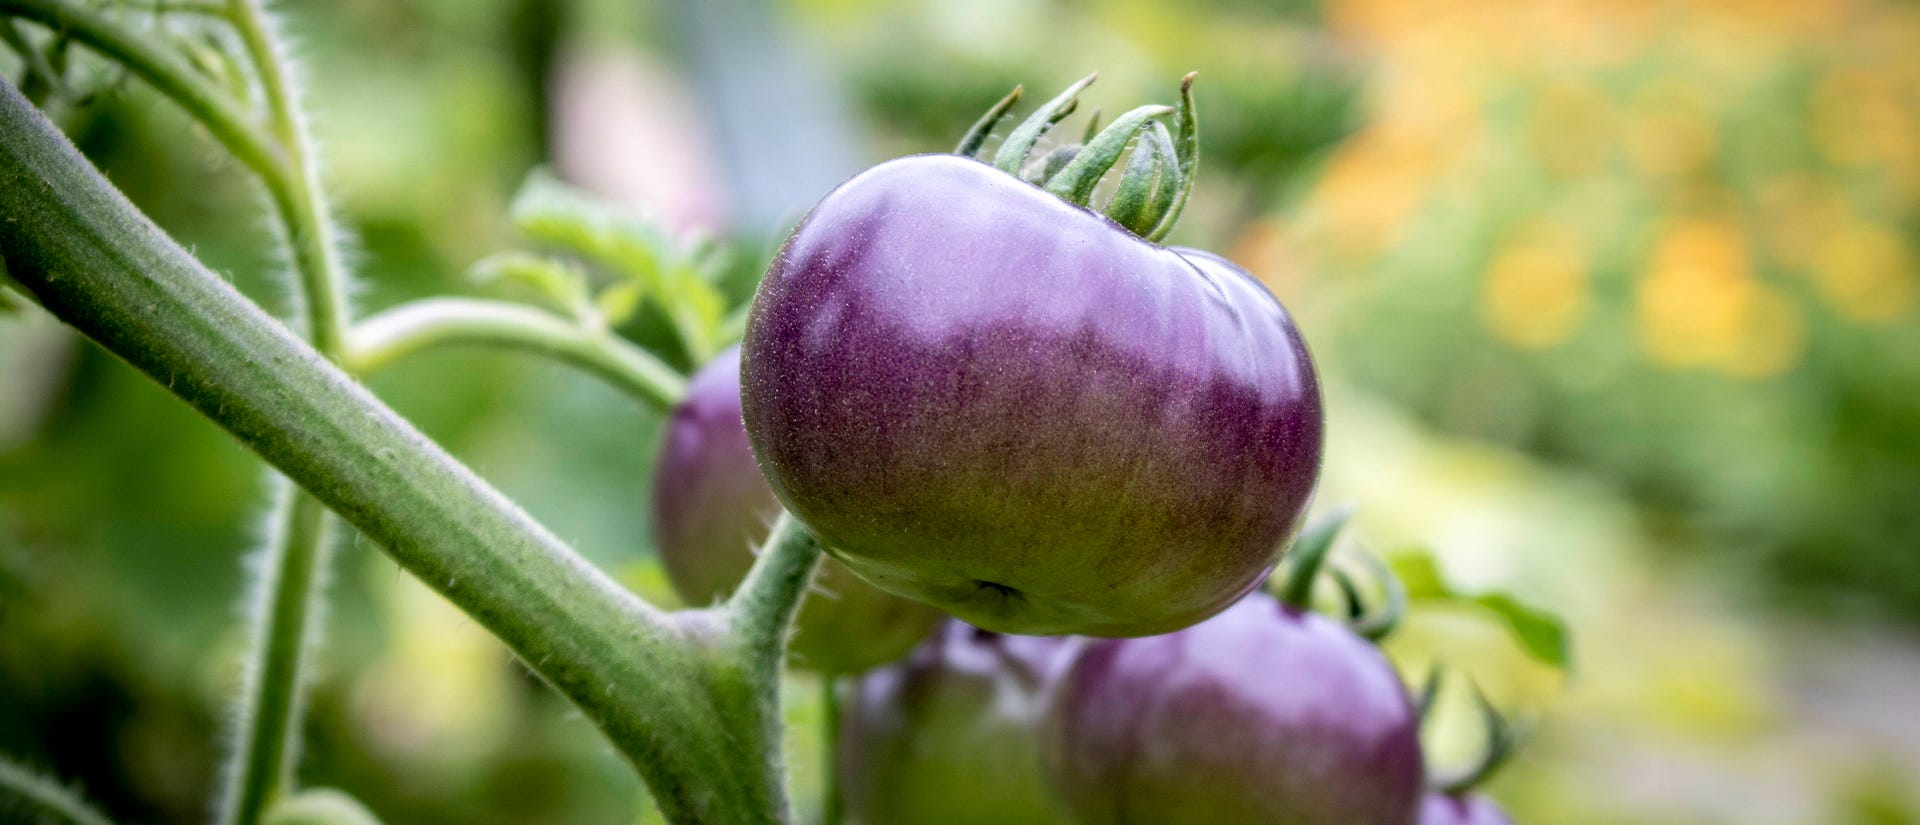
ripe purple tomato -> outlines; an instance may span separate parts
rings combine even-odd
[[[741,418],[738,348],[720,354],[691,379],[686,399],[673,411],[655,470],[652,511],[655,543],[669,579],[678,594],[690,604],[704,605],[725,597],[741,582],[753,562],[751,547],[764,541],[781,508],[755,463]],[[828,674],[857,672],[904,656],[940,619],[938,611],[876,589],[833,560],[824,558],[811,591],[801,604],[789,653],[794,664]]]
[[[1431,792],[1426,796],[1417,825],[1514,825],[1498,806],[1484,796],[1476,795],[1455,796],[1439,792]]]
[[[1223,823],[1284,823],[1288,825],[1407,825],[1416,814],[1424,782],[1417,714],[1395,670],[1373,646],[1337,621],[1286,606],[1264,594],[1253,594],[1217,616],[1185,630],[1157,637],[1096,641],[1082,653],[1054,693],[1044,734],[1047,775],[1082,825],[1219,825]]]
[[[1063,810],[1057,807],[1041,777],[1037,728],[1045,692],[1070,662],[1079,642],[1068,638],[1002,636],[951,619],[903,662],[868,672],[852,688],[838,744],[842,786],[853,822],[863,825],[910,823],[917,825],[1071,825]]]
[[[819,203],[788,239],[756,295],[742,352],[745,422],[760,463],[780,500],[846,565],[881,588],[934,605],[982,628],[1011,633],[1134,636],[1175,631],[1219,611],[1261,583],[1297,529],[1319,475],[1323,424],[1318,383],[1304,343],[1280,303],[1250,275],[1215,255],[1149,243],[1105,217],[983,163],[951,155],[924,155],[886,162],[846,182]]]

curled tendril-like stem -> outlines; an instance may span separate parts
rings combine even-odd
[[[1371,608],[1366,605],[1361,589],[1350,574],[1342,570],[1335,570],[1334,575],[1348,601],[1350,623],[1356,633],[1376,643],[1383,641],[1395,631],[1408,611],[1408,596],[1404,585],[1385,563],[1370,553],[1361,553],[1358,562],[1366,568],[1368,576],[1377,582],[1385,598],[1380,604]]]
[[[1018,175],[1027,162],[1030,154],[1037,143],[1052,127],[1072,113],[1077,106],[1077,96],[1097,79],[1097,71],[1075,83],[1037,109],[1010,134],[997,151],[993,163],[995,167],[1010,174]]]
[[[1308,527],[1295,542],[1289,553],[1289,571],[1276,595],[1283,603],[1298,609],[1309,609],[1316,579],[1340,531],[1353,515],[1353,508],[1349,505],[1340,508]]]
[[[1461,795],[1470,792],[1492,778],[1513,756],[1524,737],[1524,731],[1509,721],[1493,704],[1478,684],[1471,684],[1474,700],[1481,717],[1485,740],[1484,748],[1479,758],[1472,764],[1457,772],[1435,776],[1430,782],[1434,789],[1447,795]],[[1423,723],[1439,687],[1439,670],[1437,664],[1423,693],[1421,710]]]

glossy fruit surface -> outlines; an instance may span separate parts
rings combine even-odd
[[[919,825],[1072,825],[1042,782],[1037,727],[1047,689],[1069,665],[1079,642],[1068,638],[1003,636],[949,620],[905,661],[869,672],[851,687],[838,746],[843,789],[852,821],[861,825],[912,823]]]
[[[822,200],[788,239],[756,296],[743,349],[745,418],[755,451],[778,497],[846,565],[882,588],[932,604],[985,629],[1030,634],[1145,635],[1179,629],[1212,614],[1259,584],[1297,529],[1318,477],[1323,429],[1319,387],[1304,344],[1279,302],[1244,271],[1211,254],[1150,244],[1112,221],[985,164],[955,156],[914,156],[884,163],[852,179]]]
[[[1081,654],[1053,695],[1045,728],[1045,760],[1050,781],[1083,825],[1217,825],[1230,822],[1269,825],[1408,825],[1416,814],[1424,783],[1417,715],[1395,670],[1373,646],[1334,620],[1287,607],[1263,593],[1251,595],[1219,615],[1183,631],[1150,638],[1097,641]]]
[[[738,348],[719,355],[691,379],[686,399],[672,413],[655,469],[652,509],[655,544],[672,586],[689,605],[704,606],[725,598],[744,577],[753,562],[752,549],[764,540],[781,506],[759,472],[741,420]],[[823,559],[812,590],[802,602],[789,655],[794,664],[824,673],[852,673],[902,657],[928,632],[941,616],[936,610],[873,588],[831,558]]]
[[[1474,794],[1457,796],[1434,792],[1426,796],[1417,825],[1514,825],[1497,805],[1485,797]]]

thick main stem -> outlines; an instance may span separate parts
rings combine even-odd
[[[0,251],[11,275],[49,310],[215,421],[374,542],[402,566],[475,618],[602,729],[644,776],[670,822],[754,825],[788,822],[778,748],[778,716],[765,711],[778,697],[757,678],[739,679],[741,656],[637,599],[587,562],[163,234],[119,194],[13,87],[0,83]],[[790,617],[793,606],[759,603],[757,614]],[[788,569],[769,581],[799,600]]]

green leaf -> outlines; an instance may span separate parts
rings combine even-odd
[[[1570,635],[1562,618],[1545,609],[1529,605],[1503,591],[1468,593],[1452,587],[1446,580],[1431,552],[1423,547],[1396,553],[1390,565],[1405,587],[1409,599],[1415,603],[1464,606],[1488,612],[1502,623],[1530,658],[1561,671],[1567,670],[1571,662]]]
[[[591,304],[586,274],[566,261],[526,252],[506,252],[489,256],[475,263],[469,270],[469,278],[480,284],[517,286],[531,291],[535,297],[567,313],[578,314],[581,309]]]
[[[1492,592],[1472,597],[1472,601],[1499,616],[1530,656],[1538,661],[1563,671],[1568,668],[1571,656],[1569,637],[1564,621],[1557,616],[1544,610],[1527,605],[1505,592]]]
[[[656,227],[593,196],[569,186],[546,173],[538,170],[530,174],[509,209],[517,229],[533,240],[567,251],[609,269],[613,274],[634,280],[654,289],[667,263],[678,256],[671,239]]]

